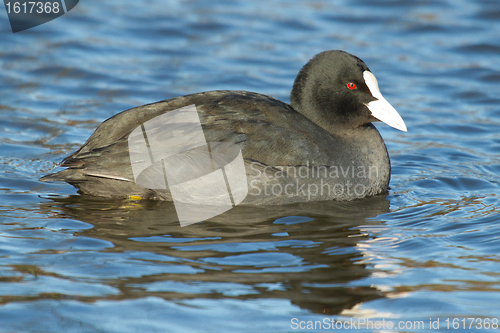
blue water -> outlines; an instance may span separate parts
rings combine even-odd
[[[393,332],[421,332],[434,328],[454,331],[493,330],[495,321],[500,319],[500,185],[500,3],[496,0],[377,1],[373,0],[325,1],[102,1],[82,0],[71,12],[51,22],[13,35],[6,14],[0,14],[0,305],[0,332],[268,332],[329,331],[324,321],[368,320],[394,323]],[[38,177],[58,170],[57,163],[83,144],[100,122],[127,108],[194,92],[221,89],[257,91],[287,101],[297,71],[315,54],[328,49],[342,49],[361,57],[377,77],[383,94],[406,120],[407,134],[377,123],[388,148],[393,168],[389,195],[345,203],[319,203],[269,208],[238,207],[209,221],[180,228],[171,204],[163,203],[106,200],[79,195],[70,185],[40,183]],[[364,325],[348,331],[367,332],[383,330]],[[308,322],[322,321],[322,327],[307,329]]]

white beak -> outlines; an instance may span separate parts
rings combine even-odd
[[[406,132],[407,130],[406,126],[403,120],[396,110],[387,101],[382,95],[379,89],[377,80],[373,74],[368,71],[364,71],[363,75],[365,82],[369,89],[373,97],[378,99],[365,104],[371,112],[374,117],[390,126],[400,130]]]

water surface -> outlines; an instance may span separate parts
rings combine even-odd
[[[499,225],[500,123],[500,5],[497,0],[381,1],[219,1],[84,1],[58,20],[12,35],[6,15],[0,16],[0,305],[0,332],[297,332],[292,322],[357,319],[386,320],[407,325],[400,332],[430,331],[429,319],[440,320],[439,329],[446,330],[446,319],[477,318],[474,326],[500,316],[500,229]],[[70,185],[39,183],[40,176],[58,170],[57,162],[82,145],[101,121],[128,108],[198,91],[232,89],[261,92],[286,101],[298,70],[315,54],[328,49],[342,49],[361,57],[377,77],[383,94],[405,119],[409,132],[399,132],[383,124],[376,124],[388,147],[393,169],[389,194],[345,203],[328,202],[279,207],[238,207],[214,219],[183,228],[177,224],[172,204],[107,200],[79,195]],[[407,324],[423,320],[424,330]],[[378,331],[364,326],[356,331]]]

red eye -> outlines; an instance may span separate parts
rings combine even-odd
[[[347,84],[347,87],[352,90],[353,89],[357,88],[356,87],[356,84],[355,84],[351,82]]]

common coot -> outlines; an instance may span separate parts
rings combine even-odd
[[[381,94],[375,77],[361,59],[343,51],[325,51],[312,58],[300,71],[293,86],[289,104],[262,94],[243,91],[212,91],[191,94],[133,108],[122,112],[104,121],[82,147],[62,161],[61,166],[67,169],[42,177],[41,181],[64,181],[78,188],[81,193],[107,197],[182,201],[182,190],[186,200],[217,200],[229,193],[233,204],[288,204],[296,202],[328,200],[347,200],[380,194],[388,189],[391,168],[386,146],[378,131],[370,122],[381,121],[399,130],[406,131],[406,127],[401,117]]]

